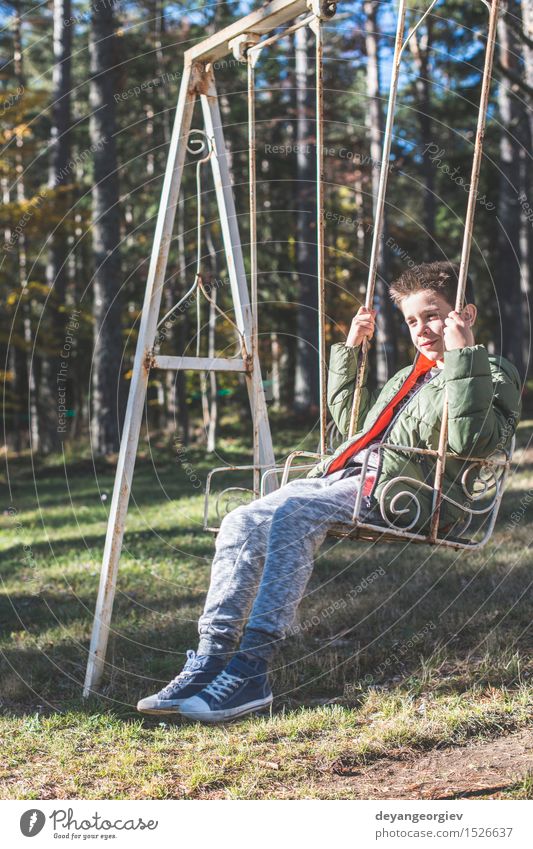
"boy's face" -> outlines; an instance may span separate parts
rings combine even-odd
[[[424,289],[416,292],[402,299],[400,307],[411,334],[411,338],[415,347],[429,359],[435,361],[442,361],[444,354],[444,337],[445,319],[454,308],[438,293]]]

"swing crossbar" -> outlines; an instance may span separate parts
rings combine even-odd
[[[273,0],[268,5],[249,14],[238,21],[226,27],[219,32],[191,48],[185,52],[185,62],[214,62],[233,51],[229,43],[243,34],[253,33],[259,35],[264,35],[305,13],[309,11],[307,0]]]
[[[221,371],[245,373],[249,371],[248,363],[244,359],[238,358],[230,358],[232,359],[206,357],[166,356],[158,355],[153,357],[151,364],[151,368],[174,370],[209,371]]]

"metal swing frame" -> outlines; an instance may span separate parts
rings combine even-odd
[[[120,557],[149,374],[152,369],[240,372],[245,375],[253,422],[253,465],[239,468],[252,470],[254,481],[253,495],[259,495],[277,486],[276,474],[283,469],[282,485],[290,476],[292,460],[301,452],[292,452],[284,467],[276,467],[258,356],[257,244],[255,173],[255,128],[254,67],[261,50],[300,27],[309,25],[316,37],[317,179],[317,219],[319,310],[320,452],[316,457],[326,456],[327,427],[325,339],[323,130],[322,22],[334,16],[337,7],[332,0],[274,0],[185,52],[183,72],[155,232],[108,523],[83,694],[87,697],[98,690],[104,671]],[[237,329],[242,342],[242,358],[175,357],[158,355],[156,345],[159,312],[194,107],[197,96],[201,102],[205,131],[215,154],[210,156]],[[248,64],[249,143],[250,155],[250,300],[214,75],[214,63],[230,53]],[[472,233],[474,207],[491,70],[499,0],[483,1],[490,9],[489,32],[463,248],[457,308],[462,304]],[[388,161],[392,136],[393,116],[401,54],[407,43],[402,43],[407,0],[399,0],[398,23],[383,159]],[[388,169],[382,166],[366,303],[372,305]],[[357,421],[357,413],[367,352],[364,344],[355,390],[353,421]],[[441,480],[444,467],[447,413],[446,405],[436,467]],[[383,529],[354,528],[342,535],[376,539],[384,536]],[[207,500],[213,475],[221,470],[212,470],[207,481],[205,521],[207,527]],[[269,36],[275,29],[300,18],[281,33]],[[436,529],[440,507],[439,492],[436,487]],[[438,0],[433,1],[425,16]]]

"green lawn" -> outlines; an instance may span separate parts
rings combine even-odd
[[[517,468],[509,484],[493,541],[481,552],[466,553],[427,547],[331,541],[324,546],[300,613],[300,631],[281,650],[275,663],[273,716],[252,718],[220,729],[138,717],[134,702],[174,676],[196,639],[196,622],[208,584],[213,540],[201,530],[202,502],[190,471],[203,480],[210,465],[200,450],[187,450],[178,465],[173,451],[160,443],[144,446],[137,465],[114,612],[107,673],[101,697],[84,702],[81,693],[113,477],[113,466],[77,457],[51,459],[33,470],[27,457],[9,464],[9,485],[15,512],[9,512],[9,493],[1,520],[1,739],[1,798],[349,798],[352,791],[332,775],[332,765],[341,757],[363,766],[404,751],[419,752],[500,736],[533,723],[531,504],[533,500],[533,449],[528,448],[533,422],[523,421],[518,434]],[[226,439],[215,462],[248,462],[238,440]],[[506,797],[532,798],[531,775],[509,786]],[[504,527],[513,511],[521,511],[521,519],[510,531]],[[280,452],[295,446],[294,438],[286,433]]]

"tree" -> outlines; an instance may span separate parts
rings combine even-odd
[[[383,162],[383,117],[380,86],[378,0],[367,0],[364,4],[365,20],[365,39],[367,59],[367,96],[368,100],[367,121],[370,141],[371,179],[374,214],[376,209],[380,169],[389,167],[389,163]],[[396,368],[396,351],[394,325],[391,302],[387,292],[388,266],[385,246],[387,241],[387,221],[386,210],[380,248],[376,288],[378,307],[378,318],[376,324],[376,380],[378,386],[383,386]]]
[[[499,228],[496,267],[496,280],[501,328],[501,350],[503,355],[512,361],[521,373],[523,369],[522,337],[523,333],[520,269],[520,207],[518,198],[520,181],[520,142],[517,134],[520,117],[519,101],[513,92],[506,75],[500,79],[498,95],[501,128],[500,145],[500,171],[498,205]],[[518,53],[516,34],[508,21],[509,5],[505,4],[498,23],[499,59],[501,67],[512,74],[517,73]]]
[[[120,422],[123,410],[123,390],[120,371],[122,350],[120,294],[120,217],[117,157],[115,135],[116,124],[115,115],[114,84],[117,59],[114,13],[115,0],[92,0],[92,23],[89,49],[90,55],[90,140],[93,153],[94,173],[92,224],[92,239],[95,265],[94,280],[94,307],[93,398],[91,417],[92,450],[97,454],[106,454],[118,450]]]
[[[36,376],[39,366],[38,357],[32,358],[32,310],[34,305],[28,285],[27,272],[27,240],[24,226],[22,225],[16,241],[16,252],[17,274],[19,285],[17,310],[14,317],[12,344],[10,354],[10,369],[13,376],[12,382],[17,398],[15,403],[18,408],[15,418],[20,420],[20,398],[26,403],[29,419],[29,432],[31,449],[36,453],[39,449],[38,380]],[[20,210],[25,209],[27,200],[24,160],[24,140],[27,130],[26,122],[22,121],[14,130],[15,154],[15,197]],[[23,4],[19,0],[13,3],[13,68],[19,91],[25,92],[26,81],[23,63],[22,30]],[[20,329],[22,344],[17,340],[17,322],[22,325]],[[16,434],[17,446],[21,447],[20,434]]]
[[[521,100],[521,124],[523,144],[520,153],[520,168],[521,190],[519,199],[522,204],[530,195],[532,167],[531,162],[531,151],[533,143],[533,0],[522,0],[521,5],[522,19],[521,42],[522,40],[523,74],[527,89]],[[523,315],[529,315],[529,304],[532,281],[533,249],[533,232],[530,220],[523,207],[520,229],[521,281],[523,296]],[[531,327],[524,329],[522,343],[524,364],[528,361],[531,344]]]
[[[316,178],[316,167],[313,153],[316,139],[313,135],[311,117],[314,111],[313,89],[310,84],[312,63],[310,62],[307,29],[303,27],[295,32],[296,125],[297,201],[297,231],[296,264],[298,279],[298,299],[294,404],[297,411],[304,412],[319,406],[318,321],[316,202],[315,182]]]
[[[432,47],[432,19],[429,15],[423,34],[417,30],[409,43],[417,73],[415,84],[415,88],[417,104],[417,114],[420,130],[421,145],[425,150],[432,141],[431,93],[430,66],[429,59]],[[423,156],[422,163],[425,187],[424,200],[424,224],[426,232],[426,246],[424,260],[429,260],[433,257],[435,236],[435,171],[428,156]]]
[[[72,43],[71,0],[54,0],[53,13],[53,53],[54,57],[50,139],[50,162],[48,184],[48,192],[59,196],[58,207],[66,218],[67,207],[64,187],[73,181],[70,158],[71,154],[70,134],[71,114],[71,49]],[[67,269],[68,246],[65,222],[63,220],[49,236],[49,251],[46,273],[47,284],[52,291],[48,303],[50,335],[50,355],[43,357],[40,399],[40,422],[41,450],[45,453],[59,449],[62,441],[55,402],[57,390],[58,354],[61,347],[60,341],[63,334],[63,314],[67,284]]]

